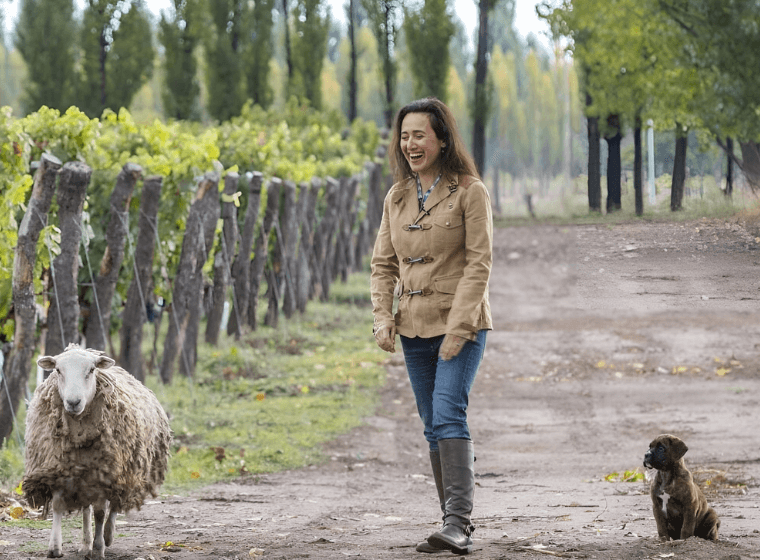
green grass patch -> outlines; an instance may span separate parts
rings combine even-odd
[[[621,210],[610,212],[589,212],[586,176],[575,177],[569,185],[560,178],[553,179],[543,190],[536,185],[529,186],[528,191],[532,193],[535,218],[529,216],[523,194],[518,192],[523,187],[514,187],[509,181],[505,188],[506,195],[502,200],[502,214],[494,216],[495,226],[519,226],[541,224],[564,225],[611,225],[636,221],[649,222],[682,222],[706,217],[715,218],[727,218],[749,209],[757,208],[760,202],[758,196],[745,189],[737,189],[729,199],[710,176],[689,178],[685,184],[689,194],[684,195],[681,210],[674,212],[670,210],[671,176],[665,173],[656,179],[656,204],[649,205],[648,185],[644,185],[644,212],[642,216],[636,216],[632,179],[622,185]],[[606,178],[602,176],[602,208],[606,205]]]
[[[363,417],[373,414],[377,404],[378,390],[385,382],[384,354],[376,345],[372,336],[372,316],[369,301],[369,274],[365,271],[351,275],[346,283],[334,282],[328,302],[310,301],[303,315],[296,313],[290,320],[281,315],[277,329],[262,326],[236,341],[222,333],[218,347],[199,343],[196,373],[191,381],[176,372],[171,385],[163,385],[156,375],[149,375],[145,382],[156,394],[169,415],[175,439],[164,492],[183,492],[203,484],[305,466],[323,461],[322,444],[361,424]],[[0,451],[0,485],[7,489],[15,488],[23,475],[23,451],[14,435]],[[148,325],[145,332],[146,356],[152,347],[153,325]],[[265,311],[266,301],[261,299],[260,308]],[[157,347],[163,347],[163,333]]]

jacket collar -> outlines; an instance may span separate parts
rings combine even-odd
[[[452,176],[444,175],[425,203],[425,209],[428,211],[458,189],[459,182],[459,178],[458,174],[453,174]],[[413,196],[415,203],[417,199],[416,186],[416,181],[414,177],[410,177],[401,184],[398,185],[396,194],[392,199],[394,203],[398,203],[408,196]]]
[[[452,177],[446,176],[442,177],[440,182],[430,194],[425,204],[425,210],[429,211],[443,200],[448,197],[456,191],[458,186],[458,175],[454,174]]]

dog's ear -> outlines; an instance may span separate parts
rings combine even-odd
[[[670,448],[673,460],[678,460],[682,458],[686,453],[688,449],[687,445],[682,440],[678,438],[673,436],[670,442]]]

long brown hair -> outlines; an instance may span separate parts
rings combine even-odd
[[[467,150],[459,133],[455,118],[448,107],[438,99],[433,96],[413,101],[399,110],[396,116],[389,151],[390,164],[395,183],[415,176],[400,147],[401,126],[404,119],[409,113],[423,113],[427,114],[433,131],[438,139],[445,143],[440,157],[442,174],[451,177],[455,174],[472,176],[480,179],[473,159]]]

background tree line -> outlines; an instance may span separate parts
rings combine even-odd
[[[551,23],[554,35],[569,38],[588,125],[588,183],[589,205],[592,210],[601,210],[600,139],[607,143],[607,211],[620,209],[621,140],[626,131],[632,131],[634,139],[634,187],[636,191],[636,213],[643,213],[641,129],[650,118],[658,130],[670,130],[674,149],[671,192],[671,211],[682,208],[690,132],[703,145],[717,145],[724,152],[728,179],[725,194],[732,194],[732,165],[742,170],[751,186],[760,187],[760,79],[752,70],[760,61],[760,13],[756,0],[568,0],[543,2],[539,12]],[[741,155],[734,153],[734,142],[739,143]]]
[[[0,104],[14,104],[23,114],[45,105],[62,110],[74,103],[90,116],[99,116],[104,108],[128,107],[139,121],[154,118],[224,122],[238,115],[248,99],[264,108],[283,106],[292,95],[320,110],[339,110],[349,122],[358,117],[387,127],[398,106],[418,96],[437,95],[451,106],[482,172],[544,179],[589,173],[589,204],[592,211],[601,209],[602,173],[607,173],[608,211],[620,207],[620,174],[636,168],[636,124],[653,117],[656,129],[672,136],[676,120],[685,132],[698,133],[699,150],[686,151],[674,142],[656,152],[658,172],[674,173],[673,160],[694,169],[685,158],[708,158],[711,163],[698,169],[715,168],[719,160],[714,137],[727,149],[736,136],[727,121],[746,125],[758,117],[738,121],[734,112],[709,116],[705,112],[725,112],[707,98],[707,84],[718,79],[707,64],[722,54],[706,50],[675,14],[722,4],[716,0],[667,1],[576,0],[544,2],[540,12],[550,21],[555,36],[569,38],[572,58],[563,56],[559,45],[551,53],[533,37],[523,39],[514,26],[515,0],[472,0],[481,17],[472,39],[455,13],[452,0],[345,0],[343,24],[331,13],[326,0],[178,0],[156,20],[140,0],[88,0],[81,15],[74,12],[72,0],[22,0],[16,30],[5,43]],[[683,100],[684,92],[697,90],[685,68],[697,65],[697,53],[702,76],[701,102]],[[739,0],[732,4],[733,18],[712,18],[724,33],[752,2]],[[724,98],[741,89],[745,98],[755,91],[733,78],[725,84]],[[742,143],[742,156],[733,156],[743,170],[752,164],[752,144]],[[41,34],[55,36],[55,45],[30,39]],[[587,124],[599,133],[588,135]]]

